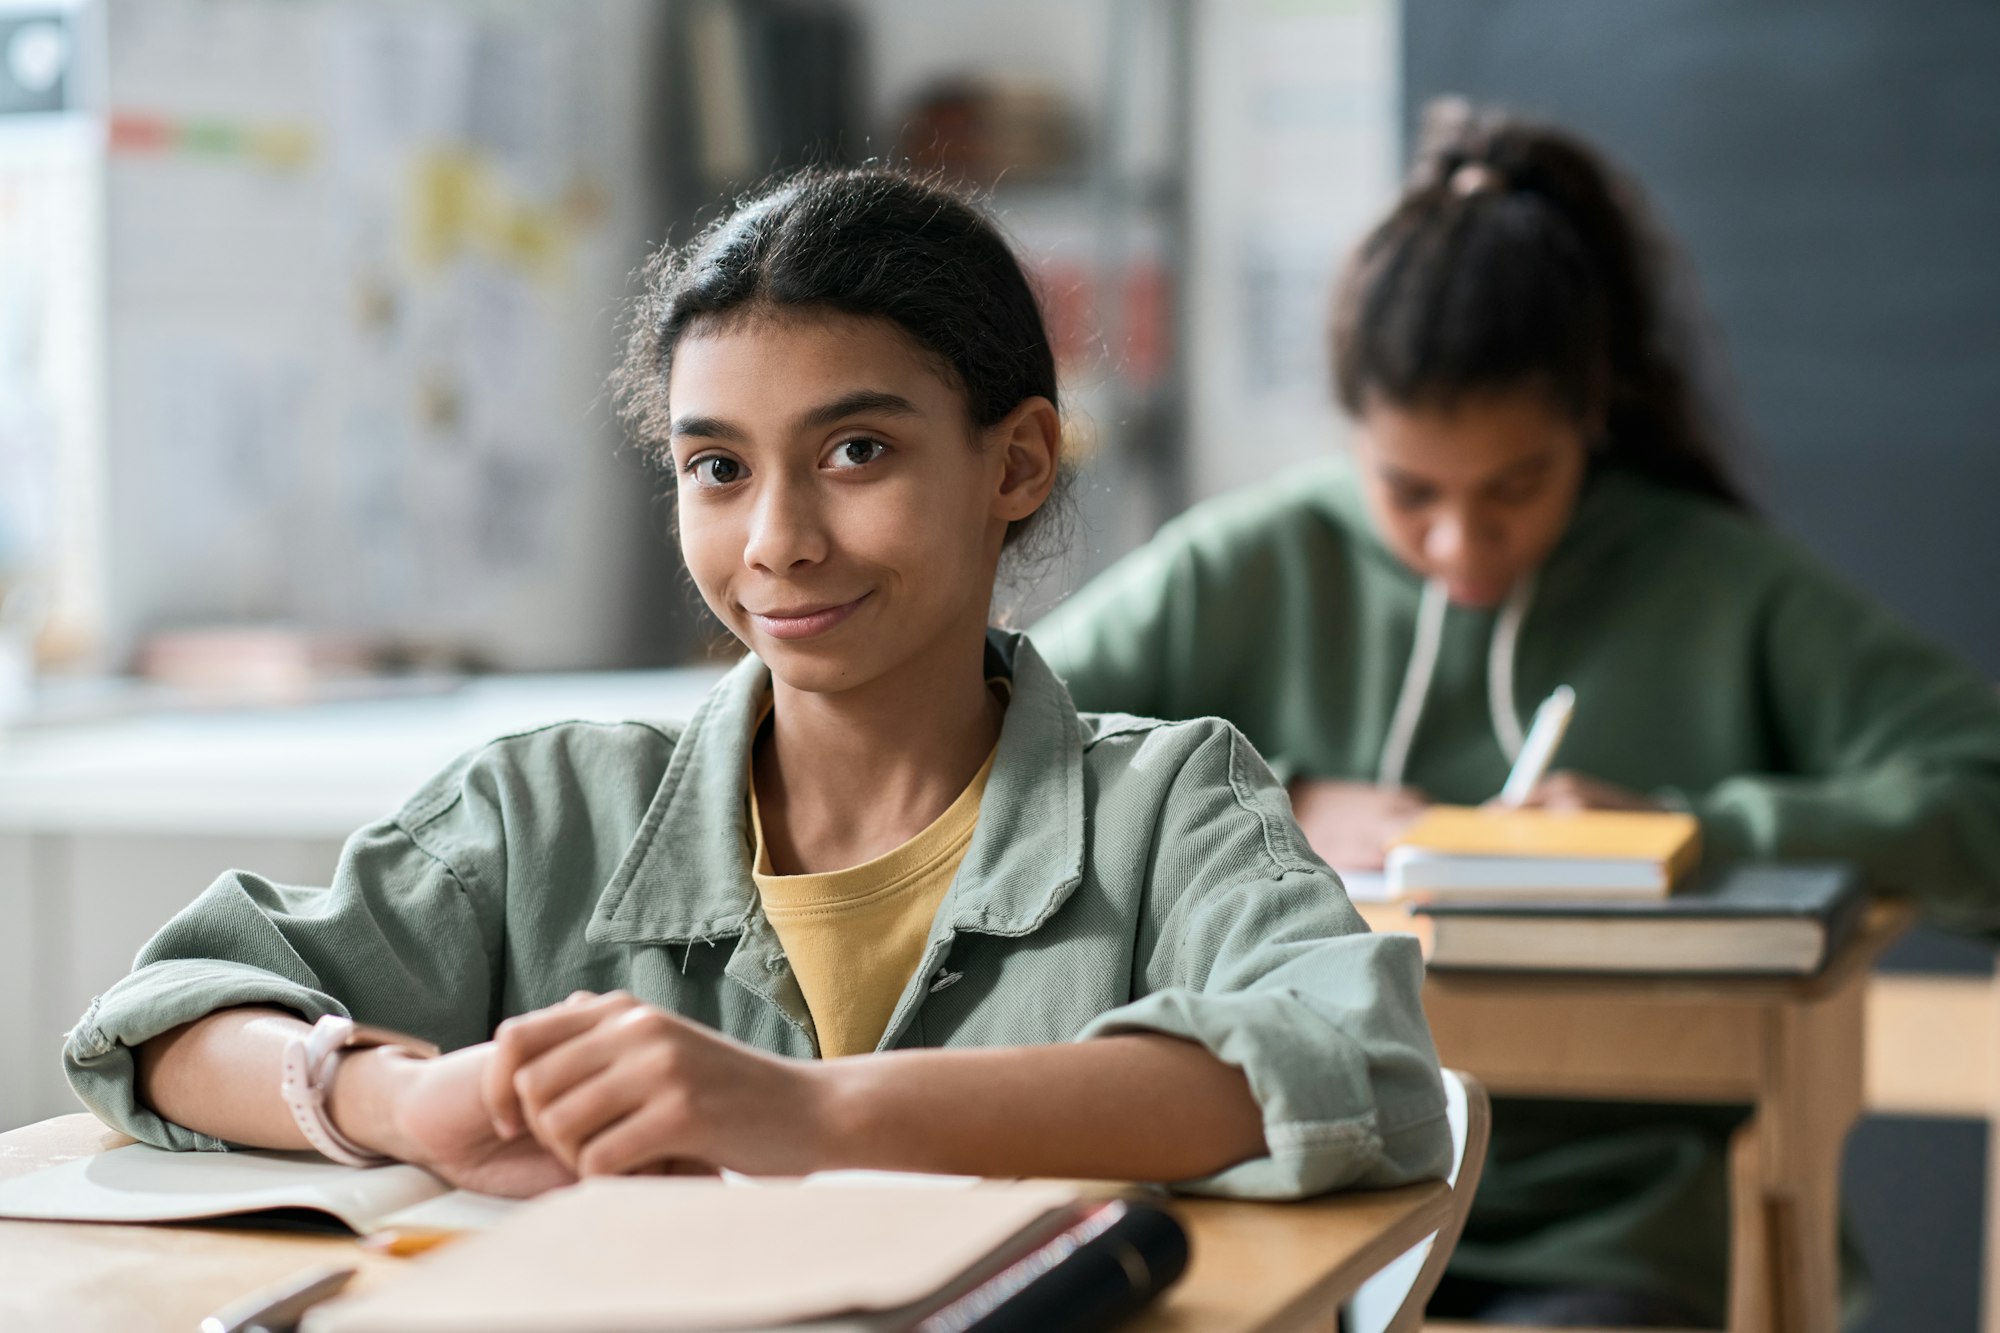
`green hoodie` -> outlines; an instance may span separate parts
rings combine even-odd
[[[1400,779],[1445,802],[1480,803],[1500,790],[1525,716],[1559,683],[1574,686],[1579,704],[1557,764],[1659,797],[1697,813],[1711,854],[1850,859],[1882,890],[1914,897],[1939,921],[1970,930],[2000,925],[2000,697],[1970,669],[1831,577],[1774,530],[1725,507],[1607,469],[1592,477],[1566,534],[1535,579],[1497,610],[1449,607],[1433,595],[1438,653],[1429,673],[1415,651],[1425,585],[1377,537],[1349,463],[1334,459],[1194,508],[1062,606],[1031,633],[1081,706],[1176,719],[1215,714],[1236,723],[1284,778]],[[1544,1103],[1500,1106],[1486,1179],[1453,1273],[1527,1285],[1606,1285],[1658,1293],[1720,1319],[1726,1276],[1725,1119],[1709,1113]]]

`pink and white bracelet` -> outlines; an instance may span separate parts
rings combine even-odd
[[[321,1017],[306,1034],[292,1039],[282,1055],[280,1093],[306,1139],[316,1150],[334,1162],[354,1166],[369,1166],[391,1161],[389,1157],[366,1150],[337,1130],[327,1109],[333,1077],[341,1058],[350,1050],[378,1047],[395,1047],[423,1059],[439,1055],[437,1045],[386,1029],[356,1024],[350,1019],[333,1014]]]

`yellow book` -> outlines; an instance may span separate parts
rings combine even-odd
[[[1488,807],[1432,807],[1392,842],[1386,866],[1388,888],[1392,897],[1432,900],[1477,900],[1562,897],[1637,898],[1665,896],[1700,860],[1700,825],[1692,815],[1674,812],[1551,811]]]

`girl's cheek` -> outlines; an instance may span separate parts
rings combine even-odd
[[[729,544],[724,534],[699,521],[690,524],[684,513],[680,525],[680,545],[684,563],[704,600],[715,606],[722,588],[726,583],[729,564]],[[740,563],[742,552],[739,544],[734,551],[735,563]]]

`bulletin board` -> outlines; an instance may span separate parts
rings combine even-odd
[[[503,666],[577,666],[617,659],[651,483],[619,453],[603,395],[628,275],[642,261],[653,201],[647,113],[657,7],[640,0],[398,2],[394,0],[110,0],[106,25],[106,271],[113,622],[128,644],[152,629],[215,623],[285,623],[442,649]]]

